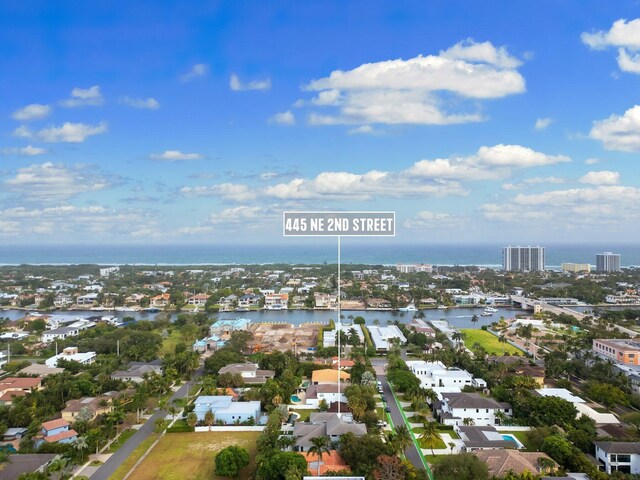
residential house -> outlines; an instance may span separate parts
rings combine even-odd
[[[36,449],[43,443],[71,443],[75,441],[78,435],[76,431],[70,428],[70,423],[62,418],[42,423],[40,434],[36,439]]]
[[[339,389],[337,382],[334,384],[312,384],[307,387],[305,397],[305,402],[307,406],[311,406],[318,408],[320,404],[323,400],[329,405],[334,402],[348,402],[344,393],[345,388],[349,386],[349,384],[342,384]]]
[[[255,307],[259,306],[262,296],[252,293],[247,293],[242,295],[238,299],[238,307],[243,308],[248,308]]]
[[[326,476],[327,473],[341,471],[351,471],[350,466],[346,463],[337,450],[333,450],[324,453],[320,459],[316,453],[301,452],[308,464],[308,470],[315,475],[319,470],[320,476]]]
[[[521,448],[525,447],[520,442],[516,443],[511,436],[501,434],[493,426],[457,426],[453,428],[458,434],[463,443],[463,450],[469,452],[479,450],[487,450],[513,448]]]
[[[63,350],[63,353],[51,357],[44,362],[49,367],[56,367],[59,360],[63,360],[74,361],[78,362],[82,364],[93,364],[97,356],[96,352],[84,352],[82,353],[78,351],[78,347],[68,347]]]
[[[8,406],[12,404],[14,398],[24,396],[32,391],[37,390],[41,387],[41,378],[21,377],[8,377],[0,380],[0,405]]]
[[[248,402],[233,401],[233,396],[227,395],[225,396],[200,396],[196,399],[194,411],[199,421],[203,421],[207,412],[210,411],[213,413],[216,423],[221,423],[229,425],[245,422],[252,420],[259,423],[261,412],[260,401],[246,401]]]
[[[430,326],[429,326],[427,322],[420,318],[415,318],[415,316],[407,326],[411,330],[415,331],[417,333],[423,333],[429,337],[435,337],[436,331]]]
[[[265,303],[264,308],[267,310],[281,310],[288,308],[289,293],[273,293],[265,295]]]
[[[313,385],[336,384],[338,383],[338,379],[340,379],[340,382],[348,382],[350,379],[350,374],[346,372],[333,369],[321,369],[319,370],[315,370],[312,372],[311,383]]]
[[[390,347],[393,343],[397,343],[400,345],[406,344],[407,340],[401,330],[396,325],[386,326],[387,327],[375,326],[366,326],[370,333],[371,339],[377,352],[383,353],[388,351]]]
[[[407,361],[406,365],[420,381],[423,388],[428,388],[432,389],[440,387],[449,389],[453,388],[457,388],[461,390],[466,386],[470,386],[476,388],[486,388],[486,382],[482,379],[473,377],[470,373],[465,370],[457,368],[447,368],[441,361],[431,362],[421,361]]]
[[[46,365],[38,364],[31,364],[18,372],[19,374],[32,376],[36,376],[42,378],[46,377],[50,375],[54,375],[62,372],[65,370],[62,368],[50,367]]]
[[[93,327],[97,324],[92,321],[80,320],[63,327],[56,328],[43,332],[41,339],[43,343],[50,343],[54,341],[77,336],[82,331]]]
[[[337,295],[328,294],[315,292],[314,294],[315,308],[320,309],[337,309]]]
[[[609,424],[619,424],[620,422],[614,414],[608,413],[601,413],[589,406],[585,400],[575,395],[567,389],[559,388],[543,388],[534,390],[541,396],[553,396],[561,398],[573,404],[577,411],[576,418],[583,414],[592,419],[596,422],[596,425]]]
[[[547,454],[540,452],[524,452],[517,450],[507,449],[501,450],[477,450],[473,452],[480,460],[487,464],[489,471],[489,475],[499,478],[505,476],[508,472],[512,472],[518,475],[526,472],[530,472],[534,474],[542,474],[553,473],[558,466]],[[541,468],[539,462],[541,457],[556,465],[552,468]]]
[[[218,375],[229,373],[233,375],[239,374],[242,378],[245,384],[262,384],[266,382],[266,380],[274,378],[275,372],[271,370],[263,370],[259,369],[257,364],[250,363],[242,363],[230,364],[223,367],[218,371]]]
[[[203,307],[206,305],[208,298],[209,300],[210,295],[204,294],[197,294],[188,298],[187,302],[189,305],[193,305],[197,307]]]
[[[321,412],[311,412],[309,422],[297,422],[294,427],[293,436],[295,440],[294,450],[300,452],[307,452],[313,445],[311,439],[318,437],[327,436],[332,441],[339,442],[340,436],[350,432],[357,436],[363,436],[368,432],[364,424],[354,422],[352,415],[348,414],[339,415],[335,413]]]
[[[358,342],[361,346],[364,342],[364,334],[361,325],[358,324],[348,325],[341,324],[332,330],[324,331],[323,336],[323,347],[326,348],[337,347],[337,333],[340,329],[348,338],[351,334],[353,330],[358,338]]]
[[[79,296],[78,296],[76,300],[76,304],[80,306],[87,306],[92,305],[97,302],[98,294],[96,293],[91,293]]]
[[[466,418],[468,423],[477,426],[489,426],[500,425],[500,415],[512,416],[512,408],[511,404],[498,402],[492,398],[482,396],[476,393],[440,393],[441,401],[435,403],[436,412],[442,422],[446,425],[464,425]]]
[[[209,332],[212,337],[217,337],[224,341],[228,341],[234,331],[246,331],[251,323],[251,319],[242,318],[237,319],[220,319],[211,325]]]
[[[598,462],[600,469],[609,474],[611,474],[616,471],[627,474],[640,474],[640,442],[625,442],[603,441],[594,442],[595,448],[595,456]]]
[[[150,298],[150,306],[156,308],[163,308],[169,305],[170,299],[170,294],[168,293],[164,293]]]
[[[139,383],[143,382],[146,376],[156,374],[162,374],[162,367],[161,360],[156,360],[147,363],[145,362],[130,362],[127,369],[114,372],[111,374],[111,378],[128,382]]]
[[[71,422],[75,422],[78,416],[87,421],[94,420],[97,416],[110,413],[113,409],[112,399],[112,395],[103,395],[105,396],[93,397],[86,397],[79,399],[70,400],[66,403],[66,407],[61,411],[63,419]]]

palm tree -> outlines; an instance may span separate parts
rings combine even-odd
[[[190,412],[187,416],[186,419],[186,423],[191,427],[195,427],[195,426],[197,423],[197,416],[194,412]]]
[[[330,442],[328,437],[324,436],[316,437],[310,439],[312,445],[307,452],[310,454],[314,454],[318,456],[318,476],[320,476],[320,470],[322,459],[323,453],[330,453]]]
[[[475,425],[475,421],[471,417],[467,417],[463,419],[463,425],[467,426],[471,426]]]
[[[473,314],[473,316],[471,318],[471,323],[475,325],[479,320],[479,318],[477,314]]]
[[[438,431],[438,423],[434,421],[426,422],[423,424],[424,430],[420,437],[420,441],[426,448],[430,448],[432,452],[432,455],[435,455],[434,450],[435,446],[441,441],[441,437]]]
[[[400,448],[401,451],[404,452],[406,448],[407,448],[413,444],[413,440],[410,432],[406,424],[401,425],[396,427],[395,440]]]
[[[84,459],[84,451],[88,448],[88,444],[87,440],[85,436],[81,436],[76,439],[74,446],[74,448],[80,452],[81,458],[81,463]]]
[[[205,413],[204,418],[204,422],[209,428],[209,432],[211,428],[215,421],[215,418],[213,413],[210,409]]]
[[[502,345],[502,352],[503,356],[505,352],[505,344],[507,343],[507,339],[505,335],[503,334],[501,334],[498,338],[499,341]]]

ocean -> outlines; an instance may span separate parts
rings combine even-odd
[[[152,245],[0,245],[0,265],[38,264],[163,265],[251,264],[337,264],[337,242],[313,243],[282,243],[274,245]],[[341,264],[394,265],[398,263],[423,263],[437,265],[474,265],[492,267],[500,267],[502,260],[502,245],[421,245],[395,244],[386,239],[384,243],[377,240],[369,241],[342,238]],[[607,251],[621,254],[621,265],[626,266],[640,265],[640,245],[576,245],[545,245],[546,263],[547,268],[559,267],[562,262],[588,263],[595,264],[595,254]]]

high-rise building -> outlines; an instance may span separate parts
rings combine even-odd
[[[596,255],[596,272],[619,272],[621,264],[620,260],[621,258],[620,254],[615,254],[611,252],[604,252],[604,253]]]
[[[503,268],[507,271],[544,271],[545,267],[545,254],[544,247],[536,246],[528,246],[524,247],[518,246],[509,246],[503,248]]]
[[[566,273],[589,273],[591,268],[591,264],[569,263],[561,263],[561,270]]]

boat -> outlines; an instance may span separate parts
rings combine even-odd
[[[237,307],[236,309],[235,307],[235,312],[249,312],[250,310],[249,308],[245,307]]]
[[[479,315],[482,316],[492,316],[493,314],[493,313],[486,310],[485,310]]]
[[[414,304],[410,304],[409,306],[403,307],[398,308],[397,310],[401,312],[415,312],[419,310]]]
[[[445,305],[440,305],[436,308],[439,309],[446,309],[449,308]]]
[[[488,306],[486,307],[485,307],[484,311],[492,313],[494,313],[498,312],[498,309]]]

